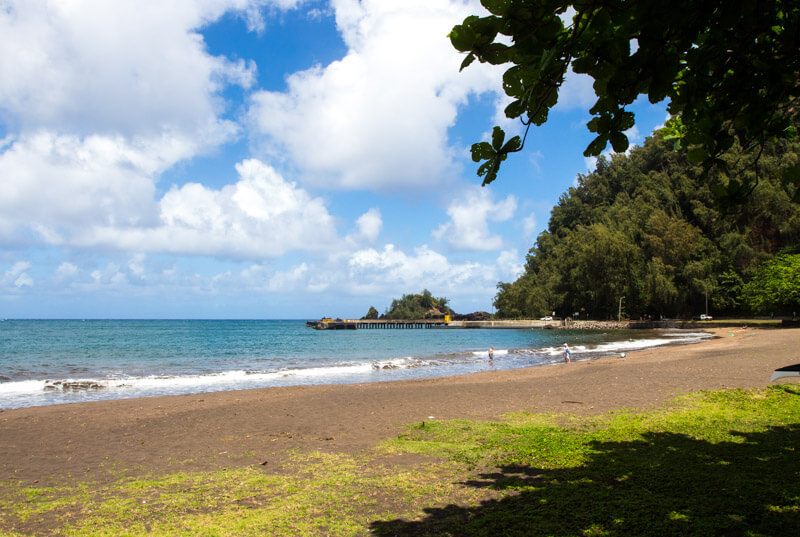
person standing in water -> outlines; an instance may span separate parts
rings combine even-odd
[[[565,360],[567,363],[571,362],[571,352],[567,344],[568,343],[564,343],[564,354]]]
[[[490,364],[494,365],[493,364],[493,357],[494,353],[493,350],[493,346],[491,346],[488,352],[489,360]]]

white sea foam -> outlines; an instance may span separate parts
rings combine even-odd
[[[153,376],[120,379],[70,378],[54,380],[35,380],[13,381],[0,383],[0,407],[28,406],[32,404],[47,404],[47,399],[60,394],[70,394],[77,400],[89,400],[122,397],[139,397],[157,395],[241,389],[252,387],[335,382],[344,378],[364,378],[376,371],[395,369],[407,369],[425,366],[425,362],[410,357],[361,363],[346,363],[331,366],[288,369],[261,372],[257,371],[235,370],[203,375]]]
[[[377,360],[370,363],[373,370],[409,369],[423,367],[430,364],[432,362],[412,357],[404,357],[400,358],[383,360]]]
[[[570,345],[570,350],[572,354],[590,353],[594,355],[608,355],[670,345],[695,343],[713,337],[710,333],[699,332],[664,332],[660,338],[622,340],[592,345]],[[564,346],[543,348],[535,351],[550,356],[564,355]]]
[[[495,357],[508,355],[510,351],[507,349],[494,349],[493,353]],[[475,351],[472,352],[472,355],[481,358],[488,358],[488,348],[487,350]]]
[[[45,381],[41,380],[24,380],[26,381],[6,382],[0,383],[0,397],[39,392],[44,390]]]

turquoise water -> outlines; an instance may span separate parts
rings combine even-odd
[[[494,369],[515,369],[563,362],[562,344],[569,343],[575,360],[585,360],[652,346],[693,342],[708,336],[700,333],[653,331],[618,331],[604,332],[549,330],[471,329],[436,329],[317,331],[296,320],[236,321],[166,320],[8,320],[0,322],[0,409],[74,402],[292,385],[373,382],[452,375]],[[494,363],[489,365],[487,351],[491,345],[496,349]]]

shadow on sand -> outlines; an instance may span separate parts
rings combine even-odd
[[[510,491],[510,496],[469,507],[453,505],[425,510],[424,518],[417,521],[393,520],[372,522],[371,529],[374,535],[411,536],[435,535],[440,536],[667,536],[690,535],[719,536],[800,536],[800,423],[756,433],[733,432],[737,440],[718,443],[711,443],[672,433],[650,433],[641,441],[594,443],[595,454],[581,467],[557,470],[515,466],[502,467],[495,473],[479,475],[479,479],[462,484],[466,486]]]

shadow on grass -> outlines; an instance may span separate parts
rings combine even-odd
[[[562,469],[541,469],[523,466],[507,466],[463,485],[509,491],[509,496],[470,507],[452,506],[426,509],[426,516],[420,521],[393,520],[372,522],[371,529],[374,535],[413,536],[537,536],[541,535],[638,536],[704,535],[713,536],[800,536],[800,425],[793,424],[756,433],[733,433],[738,441],[712,443],[673,433],[650,433],[642,441],[593,443],[594,453],[582,467]]]

